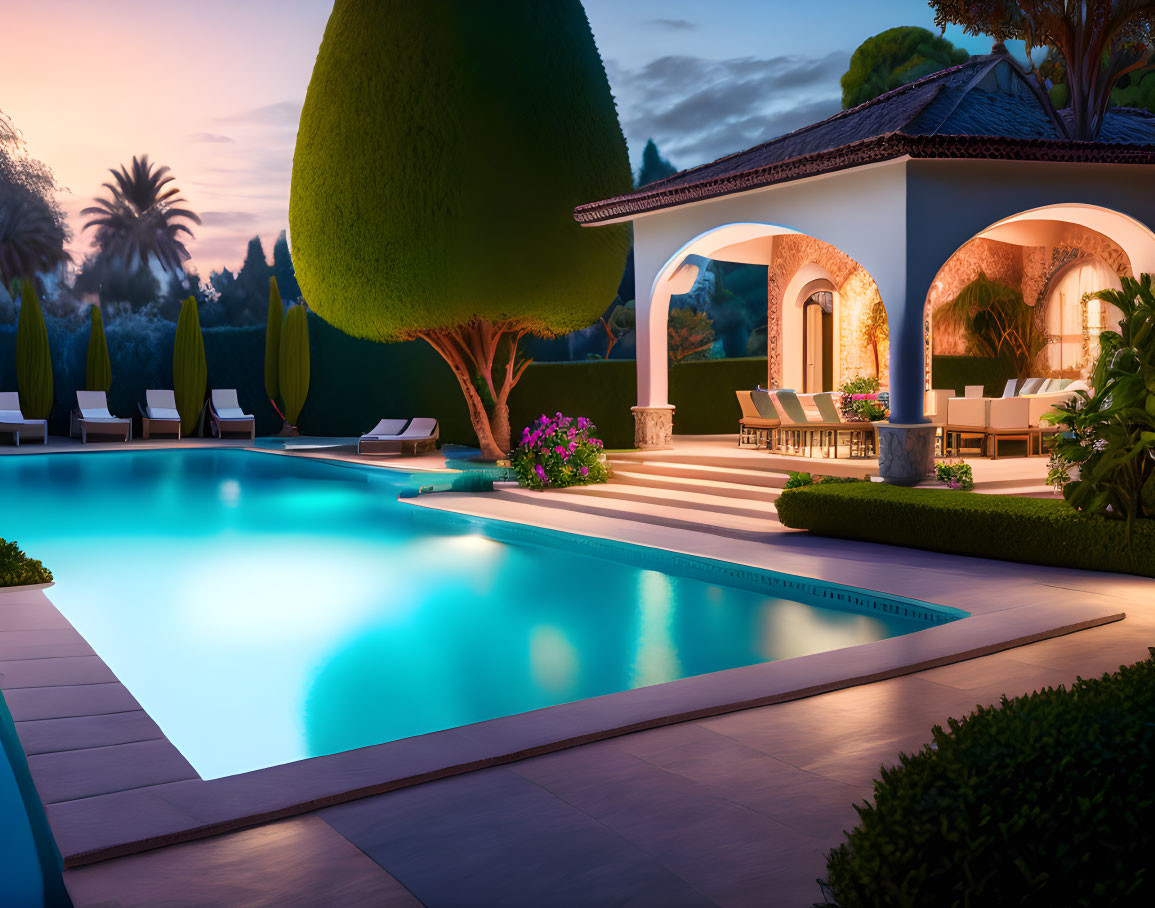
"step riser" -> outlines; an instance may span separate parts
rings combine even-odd
[[[775,488],[766,487],[755,490],[744,488],[740,485],[714,481],[707,488],[695,487],[688,484],[662,481],[674,477],[663,477],[655,475],[638,475],[615,473],[612,482],[616,485],[626,485],[658,491],[664,490],[677,491],[693,491],[718,497],[751,502],[772,503],[783,490]]]
[[[713,472],[698,470],[691,466],[681,467],[642,463],[631,463],[627,464],[611,464],[617,468],[629,471],[630,473],[714,481],[725,481],[725,477]],[[734,481],[746,485],[753,485],[767,488],[782,489],[789,476],[768,472],[763,475],[755,475],[741,474],[741,478]]]
[[[632,493],[628,491],[611,487],[590,487],[581,494],[582,498],[603,498],[678,508],[703,514],[718,513],[754,519],[774,519],[776,513],[772,503],[763,502],[758,506],[741,506],[733,504],[733,500],[721,499],[709,502],[693,502],[664,497],[658,494]]]

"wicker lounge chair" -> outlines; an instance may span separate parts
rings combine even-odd
[[[240,407],[235,389],[212,390],[209,406],[210,425],[212,433],[218,437],[223,438],[226,432],[247,434],[251,440],[255,438],[255,417],[244,412]]]
[[[177,439],[181,439],[181,418],[175,402],[175,393],[171,390],[146,390],[146,404],[140,408],[142,416],[142,438],[149,439],[151,434],[160,433],[175,433]]]
[[[739,447],[772,447],[772,435],[782,422],[779,418],[767,418],[762,415],[754,400],[754,394],[759,392],[743,391],[735,391],[742,413],[739,423]],[[767,392],[760,392],[764,396],[769,407],[774,408]]]
[[[40,419],[28,419],[23,416],[20,406],[18,392],[0,392],[0,434],[10,434],[15,445],[18,447],[22,438],[39,437],[42,443],[47,443],[47,421]]]
[[[108,410],[106,393],[102,391],[76,391],[78,407],[71,415],[70,438],[79,432],[82,443],[87,443],[89,435],[113,437],[128,442],[132,436],[132,419],[114,417]]]
[[[358,440],[358,454],[424,453],[435,448],[439,433],[438,420],[431,418],[414,418],[406,424],[406,420],[398,419],[383,419],[368,433]],[[403,431],[398,430],[404,425]]]

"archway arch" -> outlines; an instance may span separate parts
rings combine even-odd
[[[885,313],[875,280],[856,260],[832,245],[785,226],[766,223],[746,222],[722,225],[686,241],[658,269],[647,299],[639,299],[637,313],[638,411],[656,411],[655,419],[669,419],[667,351],[667,327],[671,298],[691,289],[705,260],[764,265],[767,269],[767,385],[778,387],[805,388],[803,369],[805,333],[803,311],[814,281],[825,281],[830,295],[829,323],[831,358],[822,384],[834,387],[848,374],[887,372]],[[875,327],[882,326],[873,344],[863,339],[869,332],[865,323],[869,312],[875,313]]]
[[[933,375],[936,357],[944,367],[948,357],[961,357],[952,363],[951,374],[966,372],[965,357],[974,358],[973,343],[960,330],[957,323],[947,324],[939,317],[964,288],[981,275],[1016,292],[1017,298],[1006,305],[1025,308],[1017,334],[1021,335],[1020,354],[996,365],[975,363],[970,379],[956,378],[959,383],[982,383],[980,377],[989,372],[987,384],[1027,372],[1072,378],[1076,368],[1089,369],[1098,335],[1110,314],[1095,307],[1082,307],[1082,297],[1089,289],[1080,285],[1098,276],[1106,285],[1095,289],[1118,287],[1118,277],[1155,270],[1155,233],[1130,216],[1108,208],[1080,203],[1041,206],[1006,216],[962,242],[937,271],[926,295],[923,311],[924,357],[924,387],[947,387]],[[1060,318],[1049,310],[1060,290],[1067,310]],[[1082,309],[1077,330],[1068,331],[1076,309]],[[1064,300],[1073,291],[1066,283],[1079,284],[1078,300]]]

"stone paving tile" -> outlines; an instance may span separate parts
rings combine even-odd
[[[18,723],[17,728],[25,753],[30,755],[122,744],[162,738],[163,733],[153,720],[142,710],[102,715],[55,719],[30,720]]]
[[[674,908],[711,905],[711,901],[634,844],[532,782],[504,767],[476,772],[322,810],[318,814],[380,864],[427,906],[592,906],[623,905]]]
[[[140,710],[140,705],[124,686],[118,683],[14,689],[3,693],[14,721],[97,715]]]
[[[79,655],[69,657],[30,659],[10,661],[0,661],[0,690],[10,690],[23,688],[111,683],[117,681],[116,677],[98,655]]]
[[[722,905],[765,903],[767,878],[776,874],[775,868],[811,868],[814,880],[823,866],[824,843],[731,800],[714,789],[658,767],[613,745],[565,751],[513,764],[510,769],[544,787],[638,845],[707,896]],[[809,898],[818,898],[818,888],[812,885]]]
[[[111,746],[28,756],[29,769],[43,802],[49,804],[198,777],[191,765],[166,738]]]
[[[255,908],[259,906],[299,906],[407,908],[421,904],[391,876],[319,818],[310,816],[287,820],[232,834],[173,846],[66,871],[65,881],[76,908],[152,908],[156,906],[228,906],[232,908]]]
[[[33,659],[51,657],[93,655],[92,647],[71,627],[66,629],[58,628],[27,630],[12,630],[0,631],[0,660]]]

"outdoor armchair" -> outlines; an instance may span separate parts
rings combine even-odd
[[[768,447],[773,446],[769,440],[774,431],[780,426],[781,420],[776,415],[776,410],[767,392],[735,391],[742,413],[739,423],[739,446],[761,446],[765,440]],[[775,418],[764,417],[754,399],[754,394],[759,394],[765,398],[765,405],[771,408],[775,414]]]
[[[47,443],[47,421],[40,419],[27,419],[23,416],[20,405],[18,392],[0,392],[0,434],[11,434],[14,445],[19,446],[22,437],[34,437],[39,436],[42,443]]]
[[[235,389],[212,390],[209,405],[210,425],[212,433],[223,439],[225,432],[249,434],[250,439],[255,439],[255,417],[244,412],[240,407]]]
[[[142,418],[142,437],[149,440],[151,434],[156,432],[175,433],[178,440],[181,436],[181,418],[175,402],[175,393],[171,390],[146,390],[146,404],[140,407]]]
[[[108,409],[106,393],[102,391],[76,391],[78,407],[71,413],[70,438],[79,431],[82,443],[87,443],[89,435],[120,437],[126,442],[131,441],[132,431],[132,420],[128,418],[119,418],[112,415]]]
[[[863,456],[877,450],[875,424],[867,420],[846,420],[835,402],[837,396],[833,391],[814,394],[813,400],[824,428],[820,431],[831,436],[833,456],[837,457],[839,434],[848,434],[849,456]]]
[[[415,418],[407,422],[403,419],[383,419],[368,434],[361,436],[358,442],[357,454],[423,453],[435,448],[439,432],[438,420],[431,418]]]

